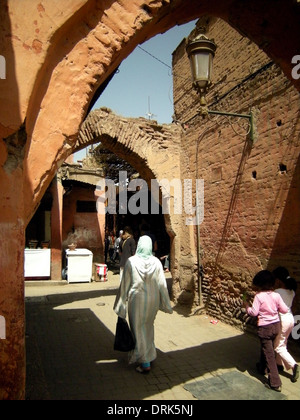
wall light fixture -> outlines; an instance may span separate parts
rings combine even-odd
[[[210,40],[203,34],[199,34],[196,38],[190,39],[187,44],[186,49],[190,62],[194,88],[200,96],[200,106],[199,113],[204,119],[208,114],[244,118],[248,119],[250,127],[249,134],[251,141],[254,142],[254,121],[252,112],[249,114],[229,113],[221,111],[216,111],[208,109],[206,99],[206,95],[211,84],[212,73],[213,69],[213,60],[217,47],[214,40]]]

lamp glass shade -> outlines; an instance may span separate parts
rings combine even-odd
[[[197,85],[201,89],[205,89],[210,82],[212,73],[213,63],[213,56],[210,52],[206,51],[197,52],[191,55],[190,58],[191,68],[193,80]]]
[[[212,71],[213,67],[213,60],[215,53],[217,47],[213,40],[209,40],[205,35],[201,34],[195,38],[197,39],[189,41],[186,47],[189,59],[190,59],[191,69],[194,85],[198,89],[205,91],[208,86],[211,82]]]

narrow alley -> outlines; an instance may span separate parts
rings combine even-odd
[[[198,400],[271,400],[300,400],[300,382],[291,383],[289,373],[281,374],[283,385],[282,394],[266,389],[263,384],[266,379],[257,373],[255,367],[260,349],[256,336],[244,333],[221,322],[214,323],[210,316],[204,315],[189,316],[184,313],[184,308],[175,306],[172,315],[159,312],[155,322],[155,341],[158,352],[158,356],[149,375],[141,375],[136,372],[134,366],[127,365],[127,355],[113,350],[114,335],[117,317],[113,310],[114,301],[119,282],[119,275],[110,271],[107,282],[94,282],[87,284],[72,284],[52,282],[26,282],[26,347],[27,369],[26,400],[90,400],[123,401],[127,400],[182,401],[197,405]],[[300,363],[300,348],[292,343],[292,353]]]

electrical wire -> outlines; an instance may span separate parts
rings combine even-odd
[[[185,80],[189,80],[188,79],[184,77],[173,72],[173,71],[172,67],[152,54],[143,48],[139,45],[138,46],[139,50],[140,49],[151,57],[165,66],[170,70],[172,71],[168,73],[170,77],[173,76],[173,77],[175,76],[181,78]]]
[[[138,48],[139,48],[147,54],[165,66],[172,70],[172,67],[167,64],[158,58],[156,57],[152,54],[140,46],[138,44]]]
[[[237,84],[232,88],[215,101],[210,105],[214,105],[216,104],[249,80],[254,79],[257,75],[266,70],[270,68],[275,62],[271,61],[266,64],[256,71],[248,75],[247,77],[232,79],[229,82],[226,78],[222,80],[215,84],[215,86],[220,85],[224,83],[229,83],[236,82]],[[159,62],[170,70],[169,75],[170,76],[181,78],[185,80],[188,79],[174,72],[172,67],[143,48],[139,45],[137,47],[147,54],[152,58]],[[244,134],[237,132],[232,123],[229,116],[224,116],[231,127],[235,134],[242,137],[246,134]],[[246,136],[251,132],[251,126],[249,122]],[[185,123],[189,122],[199,114],[197,114],[190,119]],[[219,125],[218,118],[215,118],[215,122]],[[242,127],[238,124],[240,128]]]

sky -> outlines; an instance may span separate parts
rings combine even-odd
[[[172,54],[184,38],[195,28],[196,20],[184,25],[176,26],[165,33],[156,36],[139,46],[123,61],[119,67],[119,71],[113,78],[95,104],[93,110],[104,106],[110,108],[114,113],[124,117],[140,117],[149,118],[148,113],[153,114],[150,119],[155,120],[159,123],[171,123],[173,112],[173,91],[172,68]],[[80,160],[86,156],[86,149],[75,154],[74,161]]]

